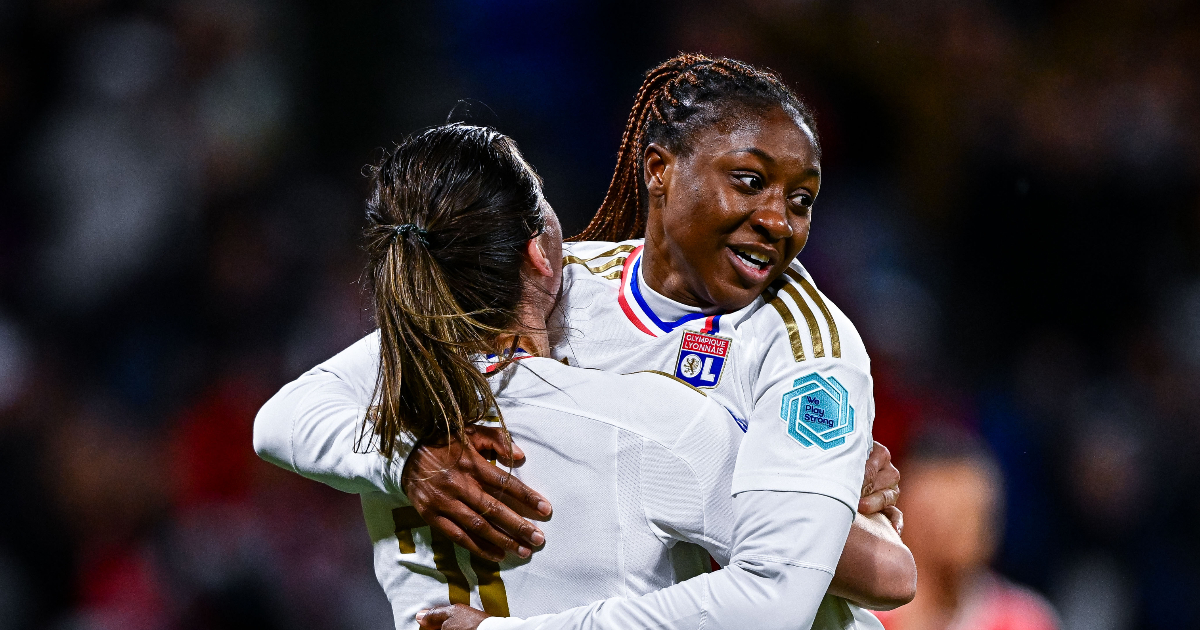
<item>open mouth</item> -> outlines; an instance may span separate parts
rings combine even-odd
[[[749,266],[753,267],[763,272],[771,266],[770,260],[767,256],[744,250],[736,247],[730,246],[730,248],[738,258]]]

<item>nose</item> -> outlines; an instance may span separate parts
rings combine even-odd
[[[786,206],[786,200],[780,200],[771,202],[755,210],[750,218],[752,227],[758,232],[773,241],[783,240],[789,238],[793,235],[793,229],[789,221]]]

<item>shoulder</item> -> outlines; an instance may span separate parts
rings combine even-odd
[[[665,373],[648,371],[624,375],[583,368],[571,367],[549,359],[528,359],[517,363],[512,381],[521,381],[520,386],[508,392],[514,404],[545,408],[608,424],[665,444],[673,444],[679,435],[692,430],[693,425],[736,424],[732,417],[723,407],[709,399],[706,394]]]
[[[769,346],[763,349],[769,354],[773,351],[797,364],[821,359],[834,360],[852,366],[865,373],[870,373],[869,357],[858,331],[846,315],[826,296],[816,286],[808,272],[797,262],[793,261],[783,276],[771,285],[762,297],[763,303],[747,321],[753,336]]]
[[[625,261],[629,254],[643,243],[640,239],[618,242],[587,241],[564,243],[564,255],[563,262],[565,274],[578,274],[598,276],[610,280],[619,279]]]

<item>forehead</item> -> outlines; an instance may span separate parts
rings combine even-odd
[[[786,111],[783,107],[775,106],[761,111],[738,109],[725,116],[715,124],[697,134],[693,141],[693,150],[698,153],[713,155],[746,149],[755,149],[768,155],[775,161],[783,163],[790,162],[801,168],[820,168],[814,132],[801,118]]]

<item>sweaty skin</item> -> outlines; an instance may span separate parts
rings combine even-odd
[[[686,153],[674,153],[656,143],[649,146],[644,158],[649,207],[643,269],[648,285],[665,297],[714,313],[735,311],[752,303],[802,250],[809,236],[811,209],[821,184],[820,166],[813,134],[802,122],[788,115],[782,107],[775,107],[760,116],[731,116],[712,128],[695,134]],[[767,260],[761,267],[745,259],[745,253]]]

